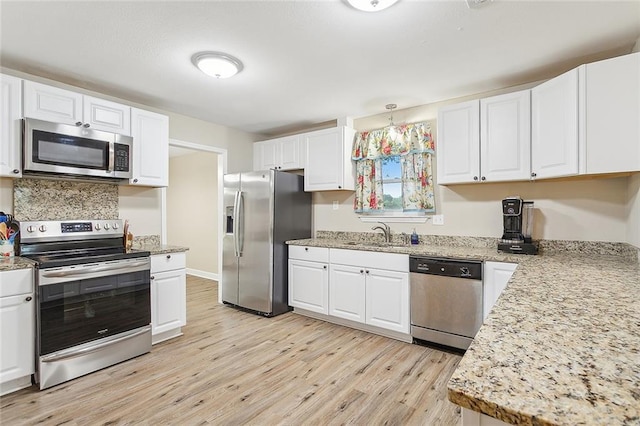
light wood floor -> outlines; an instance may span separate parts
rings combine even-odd
[[[217,304],[217,284],[213,281],[188,276],[187,286],[188,323],[181,337],[154,346],[151,353],[42,391],[32,387],[0,398],[0,425],[42,424],[47,425],[146,424],[194,425],[198,424],[311,425],[340,424],[457,425],[460,418],[459,409],[446,399],[446,383],[461,356],[416,345],[412,345],[289,313],[270,319],[257,316]]]

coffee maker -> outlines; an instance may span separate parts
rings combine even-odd
[[[503,234],[498,244],[498,250],[506,253],[538,254],[538,243],[532,241],[531,237],[533,225],[533,201],[524,201],[518,196],[513,196],[502,199],[503,225]]]

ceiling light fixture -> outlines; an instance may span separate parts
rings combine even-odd
[[[350,5],[355,8],[359,10],[369,12],[373,12],[380,11],[389,7],[396,3],[399,0],[347,0]]]
[[[228,54],[220,52],[200,52],[192,56],[192,63],[204,73],[218,79],[231,77],[240,72],[243,68],[242,62],[238,59]]]

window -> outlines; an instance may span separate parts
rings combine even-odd
[[[424,122],[412,125],[392,126],[383,129],[358,133],[355,138],[352,157],[356,164],[356,195],[353,209],[360,214],[381,216],[422,216],[435,210],[432,169],[431,165],[434,146],[429,127]]]

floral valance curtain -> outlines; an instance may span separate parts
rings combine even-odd
[[[385,158],[396,156],[400,157],[402,189],[402,212],[426,213],[435,211],[432,165],[432,159],[435,149],[429,126],[424,122],[415,124],[391,126],[379,130],[367,131],[356,134],[352,152],[352,158],[356,163],[356,196],[354,202],[354,208],[357,213],[385,213],[384,197],[385,191],[382,173],[382,164]]]

